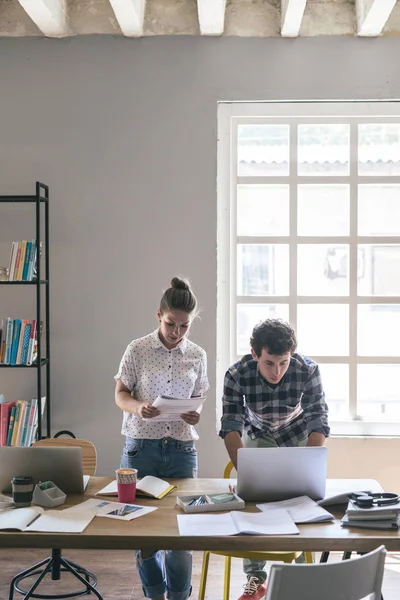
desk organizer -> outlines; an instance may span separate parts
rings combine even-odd
[[[233,498],[229,501],[221,502],[212,501],[214,497],[220,496],[223,494],[208,495],[205,494],[201,495],[196,495],[177,497],[176,504],[186,513],[197,513],[221,511],[240,510],[245,508],[245,502],[235,494],[231,494]],[[201,497],[205,498],[206,502],[204,504],[196,505],[188,505],[192,501]]]
[[[36,485],[33,494],[32,503],[46,508],[50,508],[58,506],[64,503],[67,495],[52,482],[44,482]]]

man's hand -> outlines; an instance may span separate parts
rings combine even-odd
[[[190,411],[186,413],[182,413],[180,416],[183,421],[190,425],[195,425],[199,422],[200,418],[200,416],[199,412],[195,411]]]
[[[136,414],[141,418],[152,418],[160,414],[160,412],[157,408],[153,407],[151,403],[147,402],[139,402],[137,406]]]
[[[308,447],[313,446],[324,446],[325,444],[326,436],[323,434],[319,432],[311,432],[308,438],[307,444],[306,444]]]

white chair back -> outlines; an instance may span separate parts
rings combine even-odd
[[[380,600],[386,552],[385,546],[381,546],[375,550],[363,556],[334,563],[325,563],[302,565],[294,565],[276,564],[272,565],[265,600],[360,600],[372,595],[373,600]]]

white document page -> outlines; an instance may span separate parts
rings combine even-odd
[[[156,510],[156,507],[147,507],[135,504],[104,501],[104,500],[89,499],[62,512],[69,512],[73,514],[80,512],[90,513],[94,516],[111,518],[128,521],[145,515]]]
[[[246,513],[238,511],[232,511],[231,514],[236,526],[237,532],[241,534],[266,535],[285,535],[298,534],[299,530],[296,526],[287,510],[279,508],[275,508],[271,513],[262,512],[258,513]]]
[[[152,406],[158,409],[161,414],[150,419],[146,418],[142,418],[145,421],[151,420],[152,422],[157,421],[180,421],[180,414],[192,411],[196,411],[206,399],[205,397],[194,397],[186,399],[175,398],[163,395],[164,396],[158,396],[152,404]]]
[[[182,536],[224,536],[235,535],[237,534],[237,530],[231,516],[231,513],[222,513],[224,514],[213,515],[201,514],[181,515],[177,515],[179,534]]]
[[[234,511],[217,515],[200,514],[182,515],[177,516],[180,535],[187,536],[204,536],[249,534],[260,535],[279,535],[298,534],[299,531],[287,511],[280,509],[276,509],[270,516],[263,512],[255,513],[244,513],[240,511]]]
[[[68,509],[59,511],[51,510],[46,511],[43,515],[32,523],[25,531],[46,532],[75,533],[79,533],[83,532],[96,515],[86,511],[69,513]]]
[[[112,495],[114,496],[118,495],[117,482],[118,481],[114,480],[111,482],[106,486],[97,492],[96,493],[95,495]]]
[[[257,507],[262,511],[268,512],[283,508],[287,511],[295,523],[307,523],[333,521],[334,520],[334,516],[320,506],[314,501],[307,496],[298,497],[281,501],[257,504]]]
[[[370,491],[374,493],[379,493],[384,491],[381,485],[376,480],[370,479],[326,479],[326,487],[325,498],[318,501],[318,504],[322,506],[344,503],[348,503],[348,494],[353,492],[364,491]]]
[[[0,530],[17,530],[24,531],[28,525],[44,513],[43,507],[27,507],[18,509],[12,508],[8,508],[0,511]]]

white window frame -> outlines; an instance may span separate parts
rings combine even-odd
[[[350,273],[357,271],[357,244],[400,244],[399,236],[357,236],[357,183],[400,183],[400,176],[357,176],[357,149],[358,123],[371,123],[400,122],[400,101],[304,101],[294,102],[276,101],[270,102],[236,103],[218,102],[218,115],[217,240],[217,397],[222,398],[224,374],[229,365],[240,358],[236,353],[236,307],[238,303],[245,302],[289,304],[289,319],[295,329],[297,322],[297,243],[320,243],[349,244]],[[350,236],[314,237],[296,236],[297,220],[297,183],[326,183],[327,178],[297,175],[297,169],[290,169],[289,176],[273,177],[269,176],[237,177],[237,126],[241,124],[264,123],[297,124],[314,122],[329,123],[343,123],[344,117],[350,124],[350,175],[329,177],[329,182],[350,184]],[[398,357],[356,357],[357,341],[356,328],[357,304],[370,304],[374,303],[399,304],[400,298],[391,296],[357,296],[357,279],[350,276],[350,297],[314,296],[301,296],[300,303],[329,303],[349,305],[349,356],[311,356],[319,363],[349,364],[349,420],[331,421],[332,434],[340,435],[387,436],[400,436],[400,422],[381,422],[356,419],[356,381],[353,376],[359,364],[400,364],[400,344]],[[236,223],[236,190],[239,183],[290,183],[290,235],[285,237],[238,237]],[[236,274],[236,251],[238,243],[289,243],[290,269],[289,296],[273,296],[237,297]],[[290,129],[290,162],[296,164],[297,156],[297,127],[293,125]],[[217,404],[218,430],[222,407],[220,400]]]

